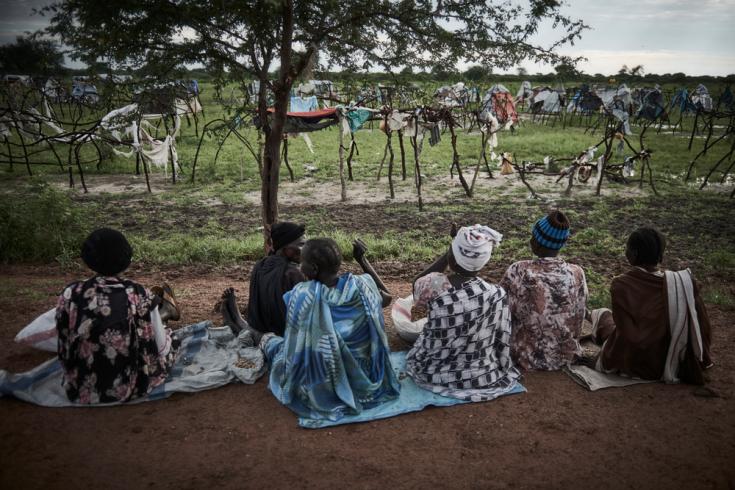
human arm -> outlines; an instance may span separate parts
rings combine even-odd
[[[289,291],[293,289],[296,285],[307,280],[305,276],[297,266],[289,266],[284,275],[284,281],[283,286],[284,293]]]
[[[69,320],[68,303],[67,298],[71,298],[71,285],[62,292],[58,299],[57,303],[55,319],[56,320],[57,342],[57,354],[62,362],[68,358],[68,351],[69,327],[70,329]]]
[[[365,256],[368,247],[360,239],[356,239],[353,243],[353,256],[365,273],[369,275],[375,282],[380,292],[382,300],[382,306],[386,307],[392,302],[392,296],[383,282],[373,267]]]
[[[499,281],[499,286],[503,288],[508,296],[514,295],[515,291],[513,285],[516,281],[517,271],[517,263],[515,263],[510,265],[504,274],[500,282]]]
[[[448,250],[437,257],[433,263],[428,266],[425,270],[420,273],[413,279],[412,284],[415,288],[415,284],[418,279],[434,272],[438,272],[442,273],[449,267],[449,256],[451,253],[451,245]],[[450,236],[453,240],[457,233],[457,224],[452,221],[450,229]]]

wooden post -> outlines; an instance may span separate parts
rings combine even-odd
[[[710,170],[705,177],[700,187],[700,190],[704,188],[708,183],[709,180],[712,175],[723,162],[728,159],[732,157],[733,153],[735,150],[735,140],[734,138],[731,147],[728,153],[724,154]],[[723,176],[723,180],[726,175],[726,172]]]
[[[654,192],[655,195],[659,195],[655,187],[650,162],[650,160],[647,156],[644,161],[645,165],[648,169],[649,173],[649,180],[651,187]]]
[[[377,180],[380,180],[383,166],[387,156],[388,152],[388,148],[389,144],[387,140],[384,149],[383,157],[382,157],[377,176]],[[386,136],[388,136],[387,133]]]
[[[10,165],[10,170],[12,173],[14,166],[14,162],[11,145],[7,136],[4,137],[4,138],[8,152],[8,156]]]
[[[339,144],[339,171],[341,190],[341,201],[344,202],[347,200],[346,182],[344,172],[344,136],[342,124],[342,117],[338,110],[338,120]]]
[[[415,135],[410,137],[410,142],[413,148],[414,156],[414,175],[417,194],[418,199],[419,211],[423,211],[423,205],[421,188],[422,182],[421,176],[420,159],[420,150],[418,146],[417,140],[417,136]]]
[[[22,134],[19,129],[18,134],[21,144],[23,150],[24,158],[26,164],[27,170],[29,176],[33,176],[33,175],[30,164],[27,147],[26,148],[25,140]]]
[[[484,161],[486,169],[488,173],[488,178],[493,179],[494,179],[494,177],[487,158],[487,154],[486,149],[487,145],[486,142],[483,146],[482,153],[482,157]],[[488,140],[492,135],[491,133],[489,136],[488,134]]]
[[[406,181],[406,163],[404,146],[403,137],[403,131],[399,129],[398,134],[399,144],[401,156],[402,174],[402,180]]]
[[[291,183],[295,181],[294,174],[289,162],[288,157],[288,134],[284,132],[283,145],[283,160],[286,166],[289,173]]]
[[[451,141],[453,152],[453,159],[452,168],[456,167],[459,179],[462,186],[466,193],[467,197],[472,197],[472,190],[466,181],[463,175],[459,161],[459,155],[457,149],[456,142],[457,138],[453,123],[450,118],[448,122],[448,126],[450,131],[451,137]]]
[[[387,135],[387,148],[389,153],[388,174],[389,187],[390,191],[390,195],[391,199],[395,199],[395,194],[393,180],[393,174],[394,156],[395,158],[394,152],[392,148],[392,131],[388,128]]]
[[[145,158],[138,153],[136,153],[136,159],[140,158],[142,167],[143,167],[147,188],[149,193],[153,193],[152,192],[150,184],[150,180],[148,166],[147,161],[146,163]]]
[[[169,157],[171,161],[172,173],[172,183],[175,184],[176,182],[176,170],[174,160],[172,146],[171,148],[172,142],[169,145]],[[168,124],[166,120],[166,116],[163,116],[162,119],[164,126],[166,136],[169,136],[169,131]]]
[[[604,176],[605,169],[610,158],[612,153],[612,140],[615,134],[615,125],[608,122],[606,129],[606,136],[604,141],[605,145],[605,153],[599,169],[598,181],[596,187],[596,195],[599,196],[601,192],[601,187]]]
[[[88,193],[88,190],[84,179],[83,170],[80,161],[79,153],[81,148],[81,144],[79,144],[75,147],[74,154],[75,158],[78,169],[80,175],[80,179],[84,190],[84,193]]]
[[[357,154],[359,155],[359,151],[357,149],[357,145],[355,141],[354,133],[350,133],[351,138],[351,142],[350,151],[346,161],[348,169],[348,181],[354,181],[351,162],[354,154],[357,150]]]
[[[485,153],[486,139],[485,133],[481,131],[481,143],[482,145],[480,153],[478,156],[478,158],[471,184],[470,189],[473,193],[474,188],[479,172],[480,165],[484,154]]]

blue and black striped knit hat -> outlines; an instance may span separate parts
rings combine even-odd
[[[566,242],[570,234],[569,221],[563,213],[557,210],[554,210],[544,217],[538,220],[533,226],[532,233],[535,240],[543,247],[553,250],[558,250],[562,248]]]

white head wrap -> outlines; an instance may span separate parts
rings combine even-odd
[[[477,224],[469,227],[461,227],[452,243],[452,251],[456,262],[459,266],[468,271],[479,271],[490,259],[493,248],[502,241],[502,234],[486,226]]]

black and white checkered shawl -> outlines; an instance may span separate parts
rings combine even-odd
[[[429,316],[426,326],[407,355],[407,372],[420,387],[442,395],[472,401],[484,401],[491,400],[514,389],[520,374],[512,363],[509,346],[511,330],[507,296],[503,288],[488,283],[478,278],[473,278],[458,288],[452,288],[429,303]]]

